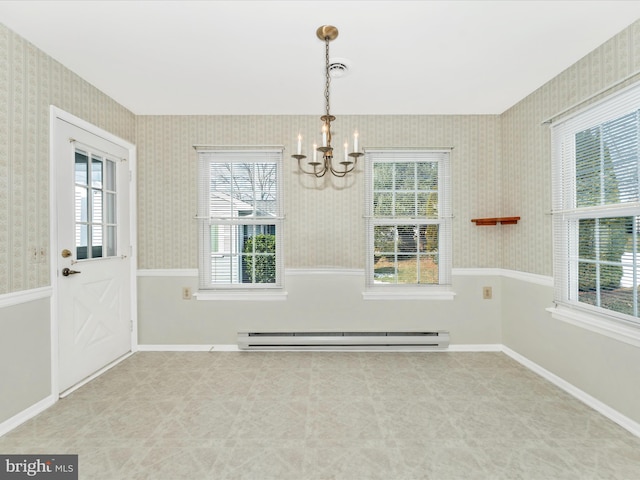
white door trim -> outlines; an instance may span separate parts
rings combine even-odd
[[[58,296],[57,253],[59,249],[57,243],[58,232],[56,215],[57,211],[56,178],[54,155],[54,140],[55,124],[58,119],[62,120],[120,146],[129,151],[129,165],[131,178],[130,185],[130,248],[131,310],[130,315],[132,320],[131,339],[131,353],[138,350],[137,325],[137,220],[136,187],[136,149],[135,145],[57,107],[50,105],[50,136],[49,141],[50,157],[49,161],[50,217],[50,278],[52,289],[52,293],[50,305],[51,326],[51,392],[57,398],[61,392],[59,390],[59,364],[58,360],[59,348],[58,328],[59,324],[58,313]]]

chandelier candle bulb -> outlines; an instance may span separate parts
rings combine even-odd
[[[322,145],[323,147],[327,147],[327,127],[325,123],[322,128]]]
[[[349,157],[348,156],[348,144],[346,141],[344,144],[344,160],[347,161],[348,161]]]
[[[297,154],[300,155],[301,155],[302,151],[302,138],[301,134],[298,135],[297,148]]]
[[[317,144],[314,143],[313,146],[313,162],[317,162]]]
[[[359,133],[358,135],[357,129],[354,133],[354,152],[358,153],[356,152],[360,151],[358,149],[358,139]]]

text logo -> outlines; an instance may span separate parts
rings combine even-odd
[[[78,480],[78,455],[73,455],[66,454],[62,455],[0,455],[0,480],[34,479],[61,480]]]

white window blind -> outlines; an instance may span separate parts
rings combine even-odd
[[[282,224],[282,149],[254,150],[206,149],[198,148],[199,161],[198,176],[199,267],[200,289],[251,289],[282,288],[282,256],[281,252]]]
[[[553,207],[555,300],[559,305],[600,315],[605,319],[628,322],[638,325],[638,282],[638,233],[640,229],[640,149],[639,137],[640,123],[640,86],[632,86],[552,126],[553,163]]]
[[[425,150],[367,150],[366,155],[366,186],[367,286],[371,288],[404,289],[408,288],[434,288],[451,285],[452,245],[452,227],[449,152]]]

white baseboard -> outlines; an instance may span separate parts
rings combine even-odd
[[[455,352],[503,352],[503,345],[499,344],[451,344],[446,351]]]
[[[515,360],[535,373],[541,376],[563,390],[592,408],[638,437],[640,437],[640,424],[629,418],[597,399],[558,376],[516,352],[503,345],[502,351],[507,355]]]
[[[149,345],[138,345],[138,351],[144,351],[149,352],[153,351],[182,352],[200,352],[233,351],[239,351],[237,344],[193,344],[177,345],[173,344],[167,345],[147,344]]]
[[[57,402],[57,397],[53,394],[46,397],[33,405],[1,423],[0,424],[0,437],[5,434],[44,411]]]
[[[138,344],[138,352],[202,352],[211,351],[214,345],[176,345]]]
[[[237,345],[238,344],[217,344],[213,346],[211,351],[240,351]]]
[[[172,352],[201,352],[240,351],[236,344],[226,344],[202,345],[198,344],[194,345],[158,345],[151,344],[147,345],[138,345],[138,351],[143,352],[161,351]],[[465,345],[458,344],[451,345],[446,349],[441,350],[405,349],[371,350],[370,351],[379,353],[387,351],[392,352],[435,352],[502,352],[503,348],[502,344],[477,344]],[[310,349],[307,351],[338,352],[350,351],[347,349]],[[300,349],[289,349],[283,348],[277,350],[278,352],[287,351],[293,351],[300,352]],[[354,352],[364,352],[368,350],[357,349],[353,349]],[[256,350],[260,352],[266,350]]]

